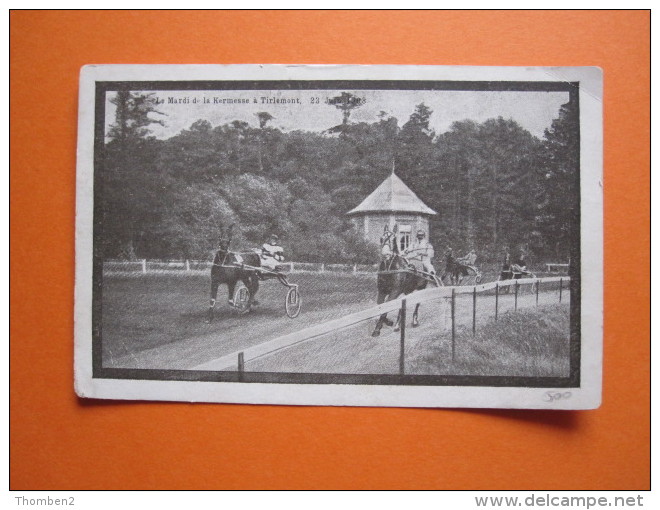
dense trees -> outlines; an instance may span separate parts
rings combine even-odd
[[[161,187],[167,186],[167,181],[161,178],[157,164],[158,152],[161,142],[149,137],[149,126],[153,124],[163,124],[154,94],[119,91],[111,101],[116,107],[115,122],[109,128],[104,160],[105,165],[100,177],[102,192],[102,216],[103,234],[100,248],[104,254],[131,258],[148,249],[162,249],[155,237],[165,203],[160,200]]]
[[[149,125],[163,122],[152,95],[121,91],[112,99],[116,107],[116,121],[109,129],[100,181],[103,187],[101,251],[104,257],[205,258],[215,245],[221,226],[237,223],[235,250],[260,245],[269,232],[278,232],[290,258],[310,261],[371,263],[377,256],[377,249],[358,238],[344,214],[363,200],[396,166],[396,172],[438,215],[432,219],[432,240],[439,250],[450,244],[457,252],[473,248],[484,258],[498,258],[504,247],[526,247],[538,256],[564,260],[568,255],[571,226],[577,219],[579,200],[575,182],[579,153],[576,113],[570,104],[565,105],[541,141],[510,119],[496,118],[479,123],[469,120],[454,123],[447,132],[437,134],[429,127],[433,111],[421,102],[403,124],[383,111],[373,123],[350,123],[350,112],[361,104],[349,94],[339,95],[331,105],[342,110],[342,129],[322,133],[301,131],[284,132],[268,125],[273,116],[267,112],[257,112],[254,126],[239,120],[215,127],[201,119],[166,141],[149,137]]]
[[[538,250],[552,253],[557,257],[567,257],[570,237],[573,231],[579,228],[579,198],[578,179],[576,179],[579,169],[579,139],[577,135],[579,127],[578,113],[575,105],[568,103],[561,107],[558,118],[553,121],[550,128],[546,129],[537,172],[538,185],[537,200],[537,221],[536,242]]]
[[[436,199],[451,216],[444,220],[440,217],[438,227],[447,229],[449,243],[457,241],[464,248],[474,248],[481,252],[501,252],[504,246],[517,247],[522,245],[528,247],[534,227],[534,194],[538,153],[541,147],[540,141],[513,121],[497,118],[479,124],[469,121],[455,123],[449,131],[439,136],[436,145],[438,152],[439,167],[447,173],[448,179],[439,191]]]

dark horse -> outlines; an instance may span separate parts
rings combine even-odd
[[[243,264],[254,267],[260,267],[260,256],[255,252],[249,252],[238,254],[229,251],[232,235],[233,225],[223,230],[218,243],[218,248],[215,254],[211,271],[211,288],[208,318],[209,323],[213,320],[218,288],[220,284],[228,284],[228,303],[234,307],[233,298],[236,284],[240,280],[249,291],[249,299],[250,305],[256,305],[258,301],[254,299],[259,287],[258,276],[254,270],[240,267]]]
[[[458,285],[464,277],[469,276],[469,266],[463,264],[455,260],[451,260],[453,261],[447,263],[446,269],[441,278],[443,281],[447,275],[449,278],[451,285]]]
[[[387,243],[390,247],[392,253],[389,259],[381,262],[377,278],[377,286],[378,290],[377,303],[381,304],[386,301],[394,300],[402,294],[407,295],[416,290],[425,289],[429,280],[420,274],[416,274],[416,270],[410,265],[406,259],[399,254],[398,245],[395,232],[390,232],[386,230],[381,241],[381,250]],[[379,336],[383,324],[390,326],[395,324],[387,318],[387,313],[383,313],[379,318],[372,333],[373,337]],[[417,303],[413,315],[412,327],[418,327],[418,310],[421,303]],[[400,310],[396,322],[395,331],[399,330],[399,324],[401,317]]]

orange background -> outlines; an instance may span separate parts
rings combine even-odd
[[[648,12],[155,12],[63,12],[13,11],[10,16],[11,122],[11,204],[10,485],[12,489],[391,488],[461,489],[646,489],[650,486],[649,336],[650,192],[649,186],[650,16]],[[121,403],[78,400],[73,391],[74,214],[78,77],[80,66],[91,63],[305,63],[599,66],[604,69],[605,163],[605,279],[604,400],[600,410],[579,412],[333,408],[167,403]]]

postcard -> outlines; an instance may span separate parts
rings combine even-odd
[[[269,65],[89,65],[81,69],[77,176],[75,322],[75,391],[83,398],[296,405],[588,409],[601,405],[603,288],[602,187],[602,72],[599,68]]]

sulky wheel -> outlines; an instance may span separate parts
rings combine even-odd
[[[248,313],[250,310],[251,305],[249,289],[243,285],[239,285],[236,289],[233,296],[234,306],[238,312],[242,315]]]
[[[297,285],[292,285],[289,289],[286,295],[285,302],[285,309],[286,313],[289,318],[296,318],[299,314],[301,309],[302,299],[299,292]]]

